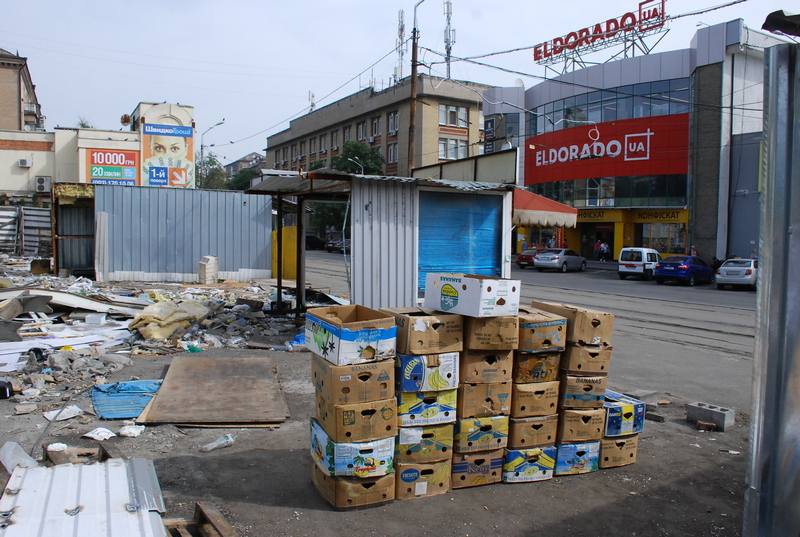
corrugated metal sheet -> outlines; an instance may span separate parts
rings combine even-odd
[[[51,208],[33,207],[23,206],[21,212],[23,225],[22,248],[22,252],[24,256],[31,257],[39,256],[44,257],[50,257],[52,254],[52,227]]]
[[[241,192],[141,187],[124,187],[97,185],[95,189],[95,212],[108,212],[108,264],[104,271],[108,280],[163,281],[197,281],[198,263],[206,255],[217,256],[219,260],[219,278],[241,281],[271,277],[271,254],[272,202],[269,196],[248,195]]]
[[[418,226],[417,202],[418,190],[412,182],[373,181],[368,178],[354,178],[351,198],[352,230],[352,302],[373,308],[386,307],[411,307],[416,305],[417,238]]]
[[[0,252],[15,255],[18,241],[18,220],[19,207],[13,206],[0,206]]]
[[[152,461],[141,459],[126,460],[110,459],[104,462],[86,465],[65,464],[54,467],[15,468],[0,501],[0,536],[7,537],[165,537],[167,533],[158,511],[164,512],[164,504]]]

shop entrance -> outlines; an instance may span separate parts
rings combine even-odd
[[[687,252],[686,228],[685,224],[671,223],[649,223],[645,224],[635,224],[634,229],[634,245],[643,247],[652,248],[663,254],[682,254]]]
[[[581,255],[590,260],[599,260],[599,253],[595,253],[595,246],[598,241],[608,243],[608,249],[607,260],[613,259],[615,250],[614,245],[614,223],[579,223],[581,242]]]

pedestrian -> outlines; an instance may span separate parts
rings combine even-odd
[[[595,261],[599,261],[600,259],[600,253],[602,241],[598,239],[595,244],[594,247],[594,257]]]
[[[526,239],[523,239],[521,244],[521,248],[523,252],[524,251],[528,248],[528,244]]]
[[[753,249],[750,256],[750,259],[757,260],[758,260],[758,256],[757,249]]]
[[[712,268],[715,272],[722,264],[722,261],[717,258],[715,255],[712,259]]]
[[[698,256],[698,252],[695,246],[693,245],[692,245],[690,250],[689,253],[690,256]]]
[[[609,247],[606,241],[601,242],[600,251],[600,261],[605,262],[607,259],[608,254],[609,250]]]

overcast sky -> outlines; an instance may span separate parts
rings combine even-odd
[[[400,62],[396,49],[399,10],[405,11],[405,38],[411,37],[415,1],[360,0],[279,2],[267,0],[174,0],[170,2],[151,0],[28,0],[4,2],[0,24],[0,47],[28,58],[28,63],[49,132],[57,126],[74,128],[82,117],[99,129],[120,130],[119,117],[131,113],[139,102],[174,102],[194,106],[198,147],[201,133],[224,118],[226,123],[205,134],[204,143],[226,163],[266,147],[266,137],[289,127],[289,119],[309,112],[309,92],[313,92],[318,108],[367,87],[372,79],[377,90],[387,86]],[[452,56],[467,57],[532,46],[638,9],[638,1],[452,0],[452,27],[456,33]],[[658,53],[687,47],[698,26],[742,18],[750,28],[759,30],[767,14],[778,9],[792,10],[787,0],[749,0],[736,5],[671,21],[665,37],[655,46]],[[518,78],[529,88],[547,71],[534,63],[531,50],[487,57],[479,61],[530,75],[517,74],[453,61],[451,77],[501,86],[513,86]],[[425,0],[417,9],[421,48],[444,52],[444,0]],[[675,16],[725,4],[730,0],[667,0],[666,13]],[[439,55],[423,49],[419,60],[432,66],[421,71],[443,77],[447,71]],[[410,75],[410,46],[402,64],[402,76]],[[600,62],[602,54],[585,58]]]

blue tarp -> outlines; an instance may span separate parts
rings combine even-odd
[[[155,380],[140,380],[119,382],[112,384],[95,386],[90,394],[96,415],[104,419],[121,419],[138,417],[158,390],[162,383],[162,379]]]

